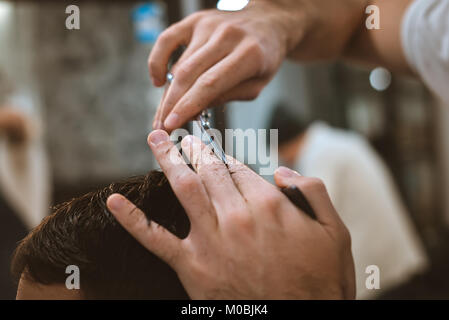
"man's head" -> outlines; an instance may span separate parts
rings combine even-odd
[[[175,273],[168,265],[148,251],[123,229],[107,209],[106,200],[110,194],[119,193],[124,195],[144,212],[149,220],[153,220],[181,238],[187,237],[190,229],[190,224],[187,215],[177,199],[163,173],[152,170],[148,175],[136,177],[117,183],[113,183],[108,187],[72,200],[56,207],[54,213],[45,219],[20,242],[13,257],[12,270],[14,277],[19,281],[18,298],[59,298],[112,299],[182,299],[188,297]],[[67,277],[66,268],[70,265],[78,266],[80,274],[80,290],[68,290],[65,285]]]
[[[270,119],[268,127],[271,129],[278,129],[278,137],[279,155],[282,161],[286,162],[287,165],[292,166],[295,160],[304,139],[303,139],[310,123],[300,118],[290,111],[291,109],[287,104],[280,103],[275,107]]]

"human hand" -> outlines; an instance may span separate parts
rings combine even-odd
[[[198,12],[171,26],[160,35],[150,55],[148,63],[150,75],[155,86],[163,86],[166,82],[167,66],[172,53],[181,45],[188,46],[171,71],[175,78],[165,92],[156,114],[153,124],[153,129],[165,129],[170,131],[179,127],[206,108],[219,105],[232,100],[250,100],[255,99],[272,78],[287,55],[295,60],[327,60],[340,57],[348,42],[361,22],[367,0],[345,0],[341,1],[329,0],[252,0],[244,10],[233,12],[224,12],[216,10],[210,10]]]
[[[287,52],[285,13],[282,9],[268,1],[252,1],[244,10],[237,12],[226,12],[215,10],[207,10],[196,13],[173,25],[161,34],[151,52],[148,64],[151,77],[155,86],[163,86],[166,81],[167,65],[172,54],[180,45],[187,45],[186,49],[171,71],[174,76],[174,80],[167,90],[158,108],[153,125],[154,129],[174,130],[211,105],[215,106],[231,100],[251,100],[256,98],[278,69]]]
[[[115,194],[108,199],[108,208],[116,218],[142,245],[168,263],[176,272],[191,298],[196,299],[338,299],[355,297],[354,271],[349,234],[332,205],[322,182],[316,179],[302,177],[289,169],[281,168],[274,174],[278,187],[297,185],[308,199],[317,216],[317,220],[312,219],[298,209],[273,185],[267,182],[244,165],[229,157],[229,169],[196,137],[188,136],[182,140],[182,150],[195,168],[195,172],[188,167],[165,131],[157,130],[149,135],[149,145],[191,221],[191,231],[186,239],[178,238],[154,222],[149,223],[145,215],[121,195]]]

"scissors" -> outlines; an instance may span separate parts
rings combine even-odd
[[[225,153],[221,146],[215,141],[213,136],[208,133],[208,130],[211,129],[210,122],[210,113],[208,110],[204,110],[196,117],[195,122],[199,127],[201,131],[202,135],[202,140],[205,141],[205,144],[211,146],[211,148],[214,153],[226,166],[228,169],[228,161]],[[293,185],[292,186],[281,188],[281,192],[299,209],[306,213],[310,218],[317,220],[316,215],[313,209],[305,196],[301,190],[297,186]],[[166,76],[167,81],[168,85],[172,82],[174,78],[173,74],[169,72]]]
[[[204,110],[196,117],[195,121],[201,131],[202,139],[205,144],[210,146],[215,155],[228,167],[228,163],[225,152],[219,144],[215,141],[214,137],[209,134],[208,130],[212,129],[211,128],[210,123],[211,114],[208,110]],[[168,84],[170,84],[173,80],[173,74],[169,72],[166,77]]]

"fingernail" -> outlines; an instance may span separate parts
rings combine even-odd
[[[184,137],[182,143],[184,145],[189,145],[193,144],[193,136],[191,135],[187,135],[189,136]]]
[[[156,130],[151,133],[150,134],[149,139],[150,143],[154,145],[155,146],[159,145],[161,143],[169,140],[169,136],[168,135],[165,131],[161,130]]]
[[[124,199],[121,195],[116,194],[109,196],[107,203],[108,206],[111,211],[115,211],[115,212],[119,211],[123,208],[125,204],[125,200]]]
[[[179,124],[179,116],[175,113],[171,113],[167,118],[164,123],[164,125],[166,128],[173,129],[177,128]]]
[[[286,167],[280,166],[276,171],[276,173],[284,177],[291,177],[295,175],[300,175],[297,172],[290,169]]]

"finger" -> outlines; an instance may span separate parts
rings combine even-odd
[[[208,195],[200,177],[188,167],[177,149],[170,140],[168,134],[162,130],[157,130],[150,133],[148,138],[148,142],[157,160],[165,174],[173,190],[189,217],[191,222],[192,232],[196,229],[202,229],[213,230],[217,221],[215,213]]]
[[[264,191],[268,192],[277,191],[273,185],[269,183],[256,173],[247,166],[235,159],[228,155],[227,157],[229,172],[234,183],[239,191],[247,201],[253,201],[257,202],[263,192]]]
[[[241,195],[237,189],[225,165],[213,152],[210,147],[203,144],[199,138],[192,136],[187,136],[180,142],[184,153],[187,157],[203,182],[209,196],[217,212],[233,212],[246,205]]]
[[[224,104],[230,101],[247,101],[256,99],[259,95],[268,82],[270,78],[256,78],[246,80],[237,85],[233,88],[227,92],[216,98],[209,106],[219,106]]]
[[[159,105],[154,119],[153,126],[153,130],[160,129],[164,130],[163,121],[166,117],[166,116],[169,111],[165,111],[167,107],[165,101],[170,88],[173,87],[169,83],[164,91],[164,93]],[[207,40],[202,32],[201,35],[194,37],[178,61],[172,68],[171,72],[176,74],[177,65],[186,59],[186,56],[190,56],[194,52],[200,48]]]
[[[281,205],[288,199],[272,184],[268,182],[250,168],[232,157],[228,156],[228,164],[232,179],[240,192],[249,205],[253,208],[252,212],[259,218],[263,215],[274,219],[269,221],[273,223],[278,223],[282,224],[283,215],[278,214],[283,210]]]
[[[192,55],[207,42],[210,36],[210,32],[204,33],[205,32],[197,33],[193,32],[192,38],[190,42],[181,56],[176,63],[172,68],[172,71],[175,71],[178,64],[182,63],[184,61]]]
[[[268,78],[253,78],[242,82],[230,90],[214,100],[209,106],[218,106],[222,105],[227,102],[240,100],[241,101],[253,100],[257,98],[270,79]],[[167,115],[162,116],[162,112],[161,108],[158,108],[153,124],[153,129],[164,129],[163,120]],[[161,101],[164,101],[167,91],[164,92],[164,96]]]
[[[297,186],[303,193],[309,202],[315,213],[319,222],[324,225],[335,225],[337,221],[339,224],[341,221],[337,213],[332,204],[323,182],[316,178],[311,178],[303,177],[298,173],[286,167],[280,167],[275,172],[274,178],[277,186],[281,188],[293,185]]]
[[[242,46],[202,74],[193,85],[176,104],[164,123],[165,127],[170,130],[177,128],[200,112],[208,107],[211,102],[244,80],[252,78],[256,75],[258,66],[258,59],[253,59],[250,50]]]
[[[161,106],[162,102],[167,94],[167,90],[168,89],[164,90],[163,97],[162,95],[161,101],[156,111],[156,113],[154,117],[153,124],[152,123],[153,130],[161,129],[164,130],[163,123],[161,120],[161,111],[162,113]]]
[[[122,226],[140,243],[147,249],[156,255],[174,268],[180,261],[182,257],[182,241],[167,230],[156,223],[148,220],[143,212],[132,203],[120,194],[112,194],[107,201],[107,206],[110,211]]]
[[[148,61],[148,67],[154,86],[161,86],[165,84],[168,62],[173,52],[182,45],[186,45],[189,43],[192,33],[192,19],[186,19],[171,26],[162,33],[158,38],[150,54]]]
[[[220,38],[215,37],[209,41],[190,56],[187,56],[183,61],[179,61],[173,71],[174,79],[169,88],[168,93],[162,104],[162,121],[164,121],[168,114],[173,108],[182,96],[188,91],[198,78],[202,74],[226,56],[232,49],[230,42],[229,44],[218,41]]]

